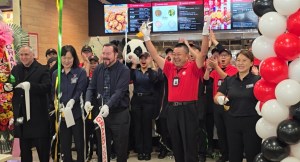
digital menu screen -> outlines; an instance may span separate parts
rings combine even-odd
[[[128,30],[128,20],[127,11],[128,9],[127,4],[116,4],[112,5],[104,5],[104,9],[105,23],[104,22],[105,28],[105,33],[126,33],[124,32]]]
[[[233,29],[246,28],[256,28],[258,24],[258,17],[254,12],[252,6],[252,0],[232,0],[232,27]]]
[[[152,9],[153,27],[153,32],[175,31],[178,31],[178,19],[177,2],[163,2],[161,3],[152,3]]]
[[[201,30],[203,25],[204,18],[202,12],[203,14],[203,1],[193,1],[189,2],[179,2],[178,7],[178,27],[179,31],[197,30]]]
[[[214,30],[223,29],[231,29],[231,4],[230,0],[204,0],[204,15],[211,15],[211,29],[216,29]]]
[[[192,1],[174,2],[162,2],[152,3],[152,12],[153,28],[153,32],[162,32],[191,31],[200,30],[202,29],[204,17],[203,16],[203,2],[200,0],[196,1]]]
[[[128,4],[129,23],[129,32],[133,32],[135,33],[139,32],[139,29],[143,22],[148,21],[146,20],[152,21],[151,14],[152,14],[151,9],[151,3],[142,3],[138,4],[139,3],[135,4]]]

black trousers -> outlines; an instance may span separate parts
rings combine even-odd
[[[199,120],[199,126],[200,130],[199,135],[199,155],[205,156],[206,155],[206,151],[208,146],[207,135],[207,133],[205,125],[205,120]]]
[[[199,124],[198,115],[196,107],[196,103],[192,104],[179,106],[171,106],[171,105],[168,107],[168,111],[167,122],[173,148],[173,152],[175,157],[175,161],[178,162],[198,162],[198,148],[197,150],[199,135]]]
[[[160,136],[162,144],[160,145],[160,149],[163,149],[164,151],[168,151],[167,148],[172,149],[170,136],[168,130],[167,123],[167,119],[163,117],[160,117],[157,121],[156,119],[157,130],[161,137]]]
[[[96,131],[93,129],[95,129],[95,125],[91,119],[87,119],[85,122],[86,128],[86,151],[87,155],[85,156],[90,157],[93,155],[93,149],[94,144],[97,144]]]
[[[207,110],[207,102],[206,97],[205,95],[201,95],[198,100],[197,103],[198,116],[199,124],[199,155],[205,156],[206,155],[207,143],[208,145],[207,138],[207,134],[205,121],[206,117]]]
[[[60,127],[60,134],[59,132],[60,137],[61,157],[64,162],[72,162],[71,146],[72,144],[72,135],[74,138],[74,140],[77,152],[77,162],[83,162],[85,161],[84,152],[84,139],[83,122],[82,118],[80,118],[75,120],[75,125],[71,126],[72,127],[67,128],[66,123],[65,121],[62,121]]]
[[[243,160],[243,153],[247,154],[246,155],[247,162],[252,162],[257,154],[260,153],[261,149],[261,143],[262,139],[258,136],[255,129],[256,123],[260,117],[257,115],[253,116],[241,117],[234,117],[228,114],[227,113],[226,118],[227,133],[229,148],[229,161],[232,162],[242,162]]]
[[[117,158],[117,162],[127,162],[127,157],[129,133],[130,121],[130,116],[129,111],[130,110],[126,109],[120,112],[112,113],[110,113],[105,119],[104,117],[105,123],[106,138],[107,152],[107,156],[108,162],[110,161],[111,149],[111,142],[113,141],[116,154]],[[96,133],[97,139],[98,145],[97,143],[98,151],[98,162],[102,162],[102,149],[100,129],[97,129]]]
[[[214,146],[213,144],[214,142],[213,143],[214,127],[214,114],[212,113],[207,113],[206,116],[205,120],[205,124],[207,136],[208,145],[208,149],[211,149],[212,150]]]
[[[228,158],[228,144],[226,130],[227,130],[226,127],[225,121],[226,116],[226,112],[224,110],[223,106],[214,104],[214,120],[216,128],[217,128],[218,142],[222,156],[226,159]]]
[[[154,100],[153,96],[138,96],[134,95],[132,101],[132,109],[131,109],[133,121],[134,128],[135,144],[135,149],[137,153],[141,153],[150,154],[152,151],[152,119],[155,107],[155,105],[150,101],[154,101]]]
[[[49,162],[50,145],[49,138],[32,138],[28,139],[20,138],[21,159],[22,162],[32,162],[33,160],[32,156],[32,152],[31,148],[34,147],[36,147],[39,159],[40,162]]]

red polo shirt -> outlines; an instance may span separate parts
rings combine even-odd
[[[223,81],[223,78],[222,80],[216,70],[213,70],[210,75],[210,76],[213,80],[213,96],[215,96],[218,90],[218,89],[221,85]],[[224,72],[229,76],[232,76],[236,74],[238,72],[235,66],[233,66],[230,64],[225,68]]]
[[[201,68],[199,69],[196,64],[195,61],[189,62],[186,63],[182,68],[178,69],[176,67],[173,63],[166,61],[163,70],[168,80],[168,101],[171,102],[179,102],[190,101],[194,101],[198,100],[198,92],[199,80],[201,77],[202,79],[204,74]],[[179,82],[177,86],[173,86],[173,81],[175,77],[179,78]]]

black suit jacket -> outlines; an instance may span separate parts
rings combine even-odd
[[[24,138],[38,138],[49,137],[49,125],[48,104],[49,104],[48,100],[48,96],[50,92],[50,87],[51,85],[49,72],[47,68],[39,63],[35,59],[30,67],[28,73],[23,78],[24,74],[23,65],[19,64],[13,67],[11,74],[15,77],[15,82],[14,86],[27,80],[30,84],[30,118],[31,118],[28,122],[26,118],[25,101],[24,90],[20,88],[15,88],[14,91],[13,99],[14,119],[23,116],[24,118],[24,124],[15,127],[15,137]]]

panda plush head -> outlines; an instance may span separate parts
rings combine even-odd
[[[132,57],[136,57],[138,61],[139,56],[143,53],[148,51],[147,50],[143,41],[138,39],[133,39],[129,41],[128,40],[127,44],[125,44],[123,51],[123,57],[127,63],[130,63]]]

